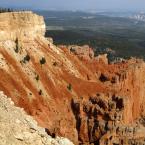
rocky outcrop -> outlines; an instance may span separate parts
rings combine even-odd
[[[59,47],[54,45],[52,39],[44,37],[45,28],[44,23],[42,18],[30,12],[25,12],[21,13],[10,13],[5,15],[11,16],[17,15],[16,21],[12,16],[12,27],[10,25],[7,20],[3,19],[0,23],[0,73],[1,77],[0,82],[0,90],[4,91],[8,97],[9,95],[17,106],[23,107],[28,114],[34,117],[42,127],[46,128],[48,134],[55,136],[61,136],[69,138],[74,144],[109,144],[144,144],[144,136],[145,100],[144,96],[145,92],[145,64],[142,60],[132,59],[125,61],[120,61],[117,63],[108,64],[107,55],[101,55],[96,58],[95,59],[93,50],[87,46],[63,46]],[[28,15],[35,19],[27,19]],[[17,25],[13,26],[16,22]],[[26,21],[26,23],[20,24]]]
[[[94,53],[93,49],[88,46],[89,45],[80,46],[74,45],[70,45],[68,48],[69,50],[79,57],[85,59],[90,59],[94,58]]]
[[[104,55],[99,55],[95,58],[98,62],[108,64],[108,61],[107,54],[102,54]]]
[[[62,137],[60,137],[52,138],[52,137],[48,135],[45,129],[38,126],[36,121],[31,117],[27,115],[23,109],[23,108],[16,107],[14,106],[14,102],[9,98],[2,93],[4,92],[0,92],[0,144],[3,145],[35,145],[72,145],[74,144],[67,139]]]
[[[43,17],[37,15],[33,13],[28,11],[29,12],[20,12],[2,13],[0,15],[0,41],[7,40],[14,40],[14,41],[18,39],[24,39],[25,37],[29,37],[29,39],[31,39],[37,35],[43,35],[44,37],[45,31],[45,26]]]
[[[93,143],[103,145],[105,144],[110,145],[114,144],[123,145],[141,144],[142,145],[145,143],[145,127],[143,122],[142,124],[139,119],[129,124],[125,124],[123,120],[124,118],[126,107],[126,102],[127,102],[125,97],[117,96],[109,94],[102,94],[99,93],[95,96],[91,97],[87,100],[83,99],[72,100],[72,108],[74,112],[74,114],[76,118],[76,124],[78,131],[80,144],[84,144],[82,143],[88,144]]]

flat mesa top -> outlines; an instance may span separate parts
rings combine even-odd
[[[0,31],[3,27],[3,29],[9,28],[7,29],[12,28],[16,27],[15,28],[22,26],[26,27],[24,26],[26,26],[39,24],[37,25],[44,25],[44,19],[43,17],[36,14],[30,11],[21,11],[19,12],[12,12],[0,13],[0,29],[1,27]]]
[[[0,13],[0,40],[10,39],[11,41],[11,37],[16,37],[15,35],[26,34],[39,34],[44,36],[45,32],[45,24],[43,16],[40,16],[36,14],[31,11],[22,11],[18,12],[12,12]]]

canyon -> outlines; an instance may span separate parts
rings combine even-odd
[[[59,46],[54,46],[52,38],[45,38],[45,25],[43,17],[37,15],[32,12],[12,12],[8,13],[0,13],[0,73],[1,77],[0,82],[0,91],[2,91],[11,98],[15,105],[22,108],[38,122],[38,124],[46,130],[47,134],[54,137],[59,136],[66,137],[76,145],[99,145],[145,145],[145,89],[145,63],[143,60],[132,58],[129,60],[124,60],[117,63],[108,63],[107,54],[96,56],[95,58],[93,49],[86,45],[84,46],[76,46],[72,45],[68,46],[63,45]]]

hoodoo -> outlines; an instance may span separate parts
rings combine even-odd
[[[31,12],[12,12],[10,13],[4,13],[0,14],[0,77],[0,90],[4,92],[7,96],[11,97],[14,102],[17,106],[21,107],[38,122],[40,126],[46,128],[47,132],[54,137],[59,136],[67,137],[69,139],[76,145],[81,144],[90,145],[88,144],[113,145],[120,145],[145,144],[145,78],[145,64],[142,60],[132,59],[114,64],[108,64],[106,55],[95,57],[93,51],[93,49],[88,46],[55,46],[52,40],[45,37],[45,24],[43,18]]]

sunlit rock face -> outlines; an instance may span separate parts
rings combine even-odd
[[[88,59],[93,59],[94,57],[94,52],[92,48],[87,45],[81,46],[74,45],[70,45],[69,47],[68,45],[68,48],[70,51],[71,52],[78,56],[79,58]]]
[[[44,21],[42,16],[39,16],[33,13],[28,11],[29,12],[19,12],[1,13],[0,16],[0,41],[5,40],[16,40],[17,38],[30,37],[30,38],[35,36],[38,35],[43,35],[44,37],[45,31],[45,26]]]

